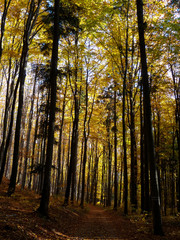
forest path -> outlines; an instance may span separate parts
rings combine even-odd
[[[78,236],[79,239],[117,239],[121,240],[130,239],[135,239],[133,231],[129,232],[129,227],[130,229],[132,224],[133,225],[129,220],[122,216],[122,218],[118,218],[118,222],[116,216],[111,214],[110,214],[105,210],[103,208],[91,205],[88,206],[89,210],[88,213],[84,216],[79,226],[77,226]],[[134,230],[134,225],[133,228]],[[128,232],[127,230],[128,227]]]

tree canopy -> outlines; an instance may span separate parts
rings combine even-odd
[[[122,208],[125,214],[136,212],[145,212],[149,213],[152,208],[151,200],[157,197],[152,194],[153,186],[150,182],[152,171],[150,156],[153,148],[156,173],[156,181],[160,197],[160,209],[163,214],[174,214],[180,211],[180,66],[179,58],[180,52],[180,7],[178,1],[166,1],[150,0],[146,1],[104,0],[65,0],[56,1],[26,0],[0,0],[0,17],[1,21],[0,38],[0,128],[0,182],[4,176],[10,179],[8,194],[13,194],[16,183],[22,184],[22,188],[28,187],[43,195],[45,187],[49,184],[48,194],[65,197],[64,205],[77,201],[83,207],[86,202],[108,206],[114,203],[114,209]],[[139,33],[139,22],[137,9],[138,1],[143,7],[143,18],[140,26],[144,36],[144,47],[146,54],[146,65],[142,60],[141,39]],[[148,133],[149,124],[146,119],[151,110],[150,116],[152,136],[151,144]],[[143,80],[146,75],[148,89],[144,84]],[[149,95],[149,106],[146,101],[147,91]],[[147,71],[145,75],[143,70],[145,65]]]

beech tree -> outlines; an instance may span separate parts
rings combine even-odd
[[[5,29],[5,27],[7,15],[8,10],[11,3],[11,0],[4,0],[4,8],[3,13],[1,19],[1,30],[0,35],[1,33],[0,38],[0,61],[1,59],[3,48],[3,40]]]
[[[137,0],[136,5],[137,3],[137,14],[138,22],[139,40],[141,59],[142,80],[143,86],[143,92],[144,114],[145,137],[145,139],[147,146],[148,157],[150,165],[151,185],[151,196],[152,202],[153,222],[154,234],[161,235],[163,234],[162,225],[161,215],[160,202],[159,187],[158,178],[155,160],[154,144],[153,137],[152,129],[151,114],[150,92],[148,77],[147,62],[145,46],[144,31],[143,7],[143,1],[141,0]]]
[[[8,190],[8,195],[10,196],[15,190],[17,171],[18,166],[19,150],[19,142],[21,123],[22,111],[23,105],[24,85],[26,74],[26,70],[28,53],[30,36],[32,32],[32,30],[36,22],[38,15],[41,2],[41,0],[38,1],[37,6],[36,5],[34,1],[35,0],[30,1],[30,6],[28,3],[28,15],[24,31],[23,40],[23,46],[21,56],[19,73],[18,80],[20,83],[19,89],[18,110],[16,122],[16,127],[14,145],[13,163],[12,170],[9,187]]]
[[[53,44],[51,60],[50,77],[50,92],[51,96],[50,97],[50,111],[48,134],[48,138],[46,155],[45,170],[45,175],[43,184],[42,195],[41,201],[38,210],[41,214],[47,216],[48,214],[48,209],[50,193],[51,176],[52,158],[53,153],[54,135],[55,120],[56,98],[56,88],[57,82],[56,84],[57,74],[58,52],[58,44],[60,35],[59,30],[59,14],[60,4],[59,0],[55,0],[54,5],[54,23],[53,40]]]
[[[39,210],[44,215],[48,215],[48,206],[51,194],[57,194],[59,199],[65,194],[64,204],[68,204],[70,199],[84,207],[86,202],[108,206],[114,205],[114,209],[123,208],[125,215],[137,210],[148,214],[153,210],[154,232],[159,235],[161,228],[160,209],[163,214],[176,214],[179,209],[179,178],[180,174],[179,151],[179,53],[179,6],[176,1],[165,1],[149,0],[142,6],[142,1],[107,0],[87,1],[76,0],[60,1],[59,13],[55,28],[55,1],[13,1],[1,0],[1,13],[5,15],[0,24],[6,24],[1,29],[1,37],[0,44],[3,49],[1,57],[0,74],[0,127],[0,181],[5,177],[11,178],[10,196],[14,191],[16,180],[23,188],[28,187],[43,195]],[[32,75],[31,68],[38,63],[37,76]],[[53,36],[56,43],[56,49],[53,45]],[[139,21],[139,31],[137,23],[137,14]]]

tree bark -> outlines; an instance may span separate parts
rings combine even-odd
[[[70,164],[68,169],[67,182],[66,190],[65,195],[64,205],[68,205],[70,193],[70,187],[71,189],[71,201],[73,204],[74,200],[75,191],[76,181],[76,173],[77,157],[78,137],[79,118],[80,102],[80,92],[78,89],[77,83],[78,73],[78,31],[80,30],[76,29],[75,38],[75,63],[75,87],[74,91],[72,88],[72,90],[74,97],[74,115],[73,126],[71,144],[71,151]]]
[[[58,51],[58,44],[60,35],[59,32],[59,16],[60,4],[59,0],[55,0],[54,3],[54,25],[53,40],[53,44],[51,60],[50,79],[51,96],[50,97],[50,113],[49,120],[48,137],[45,168],[45,174],[43,186],[41,202],[40,201],[40,206],[38,210],[42,215],[47,216],[48,214],[48,209],[50,193],[51,175],[52,160],[53,154],[54,134],[55,122],[56,102],[56,95],[57,81],[56,83],[57,75]]]
[[[118,184],[117,167],[117,120],[116,107],[117,99],[116,101],[117,96],[115,95],[117,95],[116,88],[116,83],[115,81],[114,88],[115,86],[114,95],[114,210],[117,210],[118,194]]]
[[[28,54],[29,46],[29,41],[30,35],[35,24],[41,2],[41,0],[38,1],[38,5],[36,9],[34,0],[31,0],[30,5],[28,16],[25,27],[23,38],[23,45],[20,63],[20,68],[19,72],[18,81],[20,81],[18,105],[18,109],[16,121],[15,137],[14,144],[13,162],[12,169],[8,191],[8,196],[10,196],[14,193],[16,184],[17,170],[18,166],[19,150],[19,145],[21,126],[21,122],[23,105],[24,91],[24,86],[26,74],[26,70]]]
[[[174,94],[176,106],[175,112],[176,126],[176,133],[178,148],[178,162],[179,166],[178,171],[178,187],[177,191],[178,195],[177,197],[178,205],[177,203],[178,212],[180,212],[180,78],[176,78],[174,69],[172,64],[170,64],[170,68],[172,76],[174,88]]]
[[[3,40],[5,29],[6,20],[8,11],[11,1],[12,0],[4,0],[4,9],[1,20],[1,28],[0,43],[0,61],[1,63],[1,59],[3,50],[3,45],[2,47],[3,43]]]
[[[58,156],[57,160],[58,164],[58,169],[57,184],[56,194],[58,195],[60,192],[60,182],[61,178],[60,180],[61,166],[61,156],[62,136],[63,132],[64,118],[65,112],[66,100],[67,84],[67,79],[66,81],[66,85],[64,95],[63,103],[62,114],[60,128],[59,137],[58,152]]]
[[[130,89],[130,128],[131,146],[131,170],[130,195],[132,211],[136,211],[137,207],[137,152],[136,145],[135,128],[135,117],[134,108],[134,104],[132,96],[132,89]]]
[[[34,101],[36,85],[37,72],[37,68],[36,70],[36,74],[35,72],[36,75],[34,81],[33,91],[31,101],[31,103],[29,117],[28,116],[29,120],[28,125],[27,137],[26,148],[25,155],[24,166],[22,178],[22,184],[21,188],[24,189],[26,182],[27,169],[27,165],[30,153],[29,155],[29,149],[31,133],[32,125],[33,110],[34,106]]]
[[[4,172],[6,161],[8,151],[9,147],[12,134],[13,125],[14,119],[14,115],[16,100],[17,92],[19,84],[19,81],[17,81],[14,92],[13,97],[13,101],[11,111],[10,121],[9,128],[6,141],[4,149],[1,154],[2,154],[2,161],[0,175],[0,182],[1,184],[2,180]]]
[[[141,83],[140,96],[140,127],[141,125],[140,130],[140,135],[141,133],[140,142],[141,151],[140,153],[141,169],[141,212],[144,212],[145,208],[145,179],[144,175],[145,171],[144,154],[144,130],[143,132],[144,127],[142,126],[144,126],[143,121],[143,111],[142,94],[142,85]]]
[[[108,112],[107,122],[106,120],[107,124],[107,133],[108,149],[108,187],[107,191],[108,189],[107,196],[107,206],[111,206],[111,168],[112,162],[111,164],[112,156],[111,158],[112,152],[111,154],[112,150],[110,139],[110,123],[111,125],[110,120],[111,122],[110,118],[110,114]]]
[[[32,152],[32,156],[30,166],[31,166],[30,177],[28,185],[28,188],[31,189],[32,181],[32,173],[34,164],[35,154],[35,149],[37,137],[38,131],[39,115],[38,104],[38,100],[37,103],[37,107],[36,105],[37,113],[36,117],[35,130],[33,143]]]
[[[161,215],[159,189],[157,172],[155,160],[154,143],[152,129],[151,113],[150,92],[149,84],[148,79],[147,62],[145,45],[144,32],[143,8],[143,4],[142,0],[138,0],[136,1],[137,9],[138,28],[139,36],[140,53],[141,59],[141,66],[142,74],[144,105],[144,119],[145,129],[147,148],[150,165],[150,169],[151,191],[152,206],[153,222],[153,226],[154,234],[159,235],[163,235]]]

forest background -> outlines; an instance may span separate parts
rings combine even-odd
[[[126,215],[129,212],[150,212],[151,208],[150,166],[148,156],[148,143],[145,132],[144,124],[145,118],[144,111],[141,63],[139,44],[136,1],[105,1],[101,0],[93,1],[54,1],[59,4],[58,31],[55,27],[53,2],[49,1],[34,0],[28,1],[5,0],[0,2],[1,23],[0,52],[0,102],[1,106],[0,113],[1,138],[0,145],[0,182],[4,176],[10,179],[8,195],[12,195],[15,190],[16,183],[20,184],[22,189],[26,187],[40,193],[45,193],[43,186],[49,185],[51,195],[59,195],[65,198],[64,204],[76,201],[83,207],[85,202],[109,206],[113,205],[116,210],[120,206]],[[151,101],[152,121],[152,127],[154,139],[155,159],[157,167],[157,179],[159,188],[161,204],[161,213],[166,214],[176,214],[180,209],[180,90],[179,57],[180,34],[179,15],[180,7],[178,1],[150,1],[143,1],[144,15],[144,27]],[[53,146],[52,158],[48,161],[49,132],[51,119],[52,99],[56,94],[56,103],[54,125],[54,138],[50,138]],[[58,75],[54,93],[51,80],[54,71]],[[52,57],[55,41],[58,42],[58,56]],[[56,65],[55,59],[57,59],[57,72]]]

